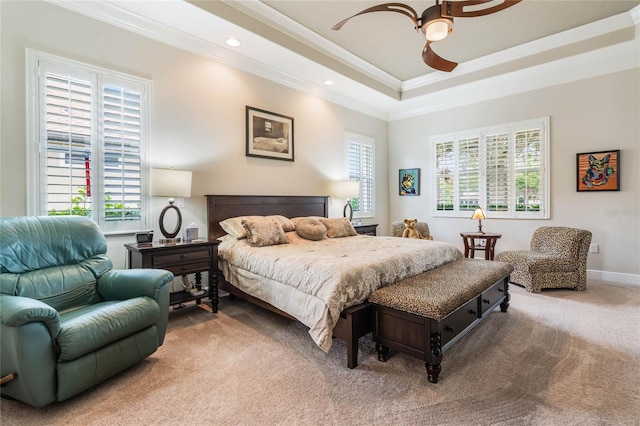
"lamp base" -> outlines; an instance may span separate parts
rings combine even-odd
[[[482,230],[482,226],[481,219],[479,219],[479,222],[478,229],[477,233],[481,234],[485,234],[484,233]]]
[[[160,215],[159,221],[159,225],[161,232],[166,239],[169,240],[175,239],[179,232],[182,225],[182,218],[181,213],[178,207],[174,205],[172,200],[170,198],[170,204],[165,207],[162,211]],[[170,210],[175,210],[177,218],[177,222],[174,231],[167,231],[164,226],[165,214]],[[180,238],[177,238],[179,243]]]
[[[350,203],[350,201],[348,201],[345,205],[343,212],[343,217],[348,218],[350,222],[352,221],[353,217],[353,209]],[[347,209],[348,211],[348,217],[347,214]]]

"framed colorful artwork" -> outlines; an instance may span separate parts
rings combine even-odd
[[[399,169],[399,195],[403,196],[406,195],[408,196],[413,195],[420,195],[420,168],[413,168],[411,169]]]
[[[585,153],[577,153],[577,192],[602,191],[620,191],[620,150],[612,150],[610,151],[605,151]]]
[[[246,156],[266,158],[288,161],[294,161],[294,147],[293,130],[294,118],[247,106],[246,107]]]

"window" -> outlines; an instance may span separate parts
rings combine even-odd
[[[348,132],[345,132],[345,138],[347,142],[349,180],[360,182],[359,198],[351,200],[355,217],[369,217],[375,215],[374,200],[375,189],[374,182],[374,140],[368,137]]]
[[[478,206],[484,208],[490,217],[499,218],[549,218],[549,181],[547,169],[549,146],[548,129],[549,117],[539,119],[450,134],[433,136],[430,141],[434,155],[433,197],[434,215],[441,216],[466,217]]]
[[[129,232],[148,228],[147,221],[145,149],[147,139],[149,82],[148,81],[52,56],[29,51],[30,74],[28,95],[30,129],[29,142],[30,180],[28,184],[32,194],[29,198],[29,213],[39,215],[79,215],[91,217],[106,233]]]

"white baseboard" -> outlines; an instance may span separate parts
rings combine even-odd
[[[596,280],[605,281],[610,281],[619,283],[640,285],[640,275],[613,272],[594,270],[587,270],[587,278]]]

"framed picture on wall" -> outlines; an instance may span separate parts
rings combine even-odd
[[[605,151],[577,154],[577,192],[602,191],[620,191],[620,150],[612,150],[610,151]]]
[[[403,196],[420,195],[420,168],[414,168],[410,169],[399,169],[399,195]]]
[[[246,156],[253,157],[257,157],[289,161],[294,161],[294,127],[294,118],[251,107],[246,105]]]

